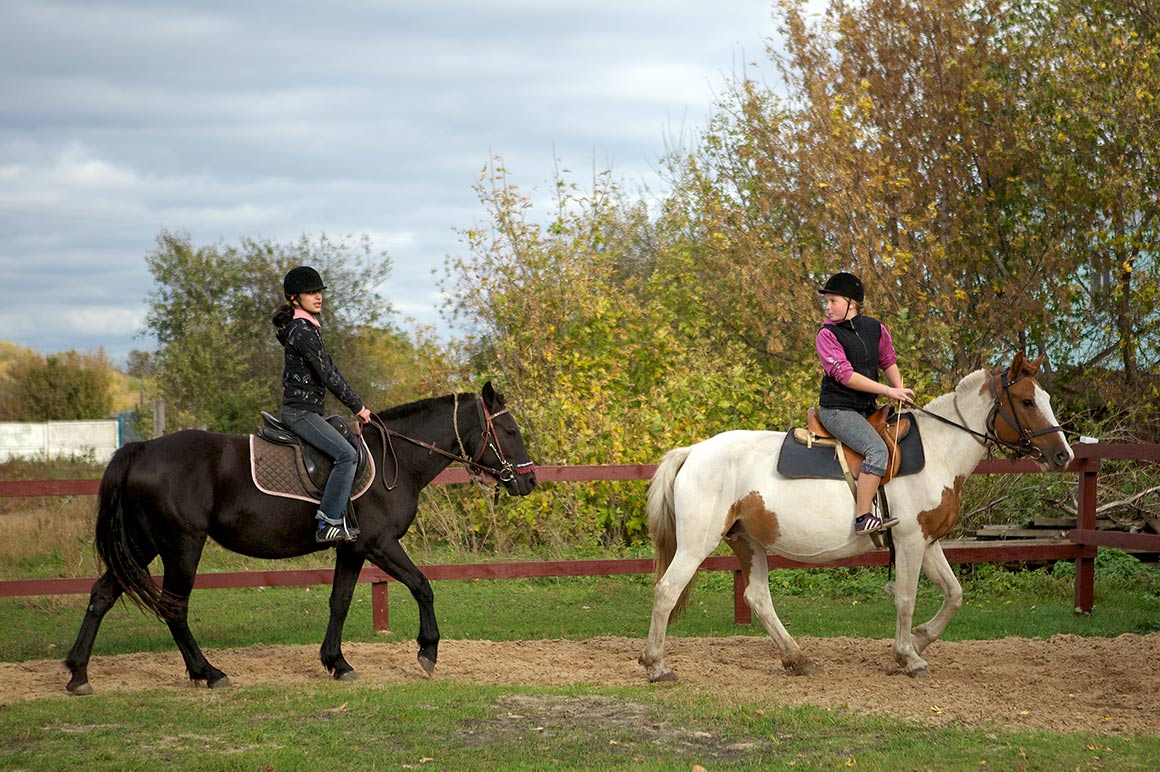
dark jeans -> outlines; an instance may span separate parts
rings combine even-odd
[[[281,418],[299,437],[334,460],[334,465],[325,486],[319,508],[320,514],[333,521],[342,522],[356,473],[357,452],[347,440],[319,414],[291,408],[282,408]]]

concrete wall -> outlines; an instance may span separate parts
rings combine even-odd
[[[83,456],[92,454],[95,461],[106,464],[120,444],[118,420],[93,420],[88,421],[55,421],[44,423],[0,422],[0,460],[18,457],[33,458]]]

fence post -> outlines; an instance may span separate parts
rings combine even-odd
[[[1088,458],[1082,461],[1077,499],[1077,528],[1084,530],[1092,530],[1096,529],[1098,472],[1100,467],[1100,460]],[[1094,604],[1094,590],[1095,556],[1097,548],[1091,547],[1091,557],[1076,557],[1075,566],[1074,606],[1077,613],[1091,614]]]
[[[744,594],[747,587],[747,578],[744,572],[740,570],[733,570],[733,577],[734,622],[738,624],[751,624],[752,620],[750,608],[744,599]]]
[[[384,577],[384,581],[372,581],[372,617],[373,629],[377,632],[389,632],[389,611],[388,582]]]

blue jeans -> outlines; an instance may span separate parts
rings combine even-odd
[[[333,459],[334,465],[326,483],[319,507],[319,513],[330,521],[341,522],[344,517],[356,473],[357,453],[349,441],[345,438],[320,415],[312,412],[283,407],[280,417],[301,439]]]
[[[826,429],[845,445],[862,454],[864,458],[862,468],[863,472],[881,477],[885,475],[889,456],[886,444],[865,418],[858,411],[845,409],[819,408],[819,418]]]

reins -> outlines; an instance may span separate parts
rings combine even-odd
[[[440,448],[434,444],[398,432],[388,427],[377,414],[372,413],[370,425],[374,426],[383,438],[382,460],[385,467],[386,450],[390,448],[395,468],[395,477],[391,485],[387,485],[383,475],[383,486],[389,492],[398,485],[399,468],[398,457],[391,440],[395,437],[467,466],[470,475],[478,480],[480,471],[496,479],[496,496],[498,497],[500,484],[511,482],[517,474],[526,474],[534,471],[534,461],[514,465],[506,458],[495,432],[493,419],[509,412],[506,408],[493,414],[488,412],[482,398],[476,396],[476,405],[480,413],[482,441],[474,459],[468,456],[458,424],[459,398],[457,393],[453,398],[453,428],[459,449],[459,454]],[[499,469],[479,462],[488,448],[492,450],[499,462]]]
[[[1033,455],[1043,458],[1042,452],[1031,443],[1033,438],[1057,432],[1066,432],[1063,428],[1057,425],[1044,428],[1033,432],[1023,427],[1011,403],[1010,388],[1026,376],[1021,375],[1011,381],[1007,380],[1010,368],[1005,368],[999,375],[988,377],[988,386],[994,400],[986,420],[986,434],[976,431],[963,424],[958,423],[938,414],[914,405],[912,409],[930,416],[943,423],[971,434],[990,450],[997,446],[1003,449],[1005,455],[1013,459]],[[1019,442],[1010,442],[1000,438],[995,427],[995,419],[1000,416],[1019,436]],[[958,405],[958,394],[954,398],[955,413],[962,419],[962,415]],[[1007,397],[1008,404],[1011,408],[1010,413],[1003,408],[1002,401],[1003,394]],[[1001,384],[1002,394],[996,384]]]

